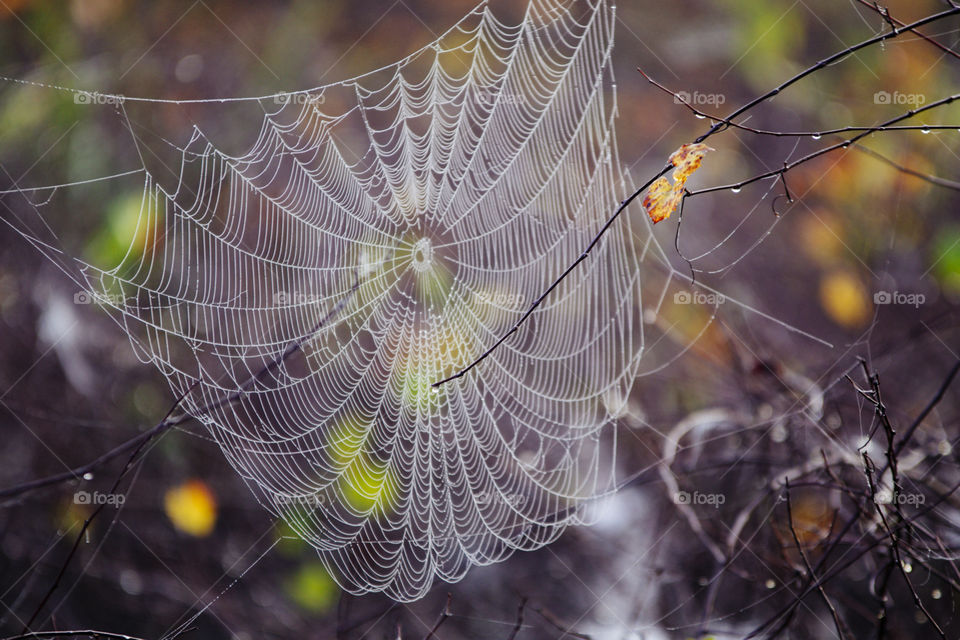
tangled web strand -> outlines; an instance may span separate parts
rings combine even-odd
[[[520,25],[504,24],[483,4],[426,48],[374,74],[286,96],[280,107],[271,99],[256,143],[241,157],[221,153],[198,129],[184,151],[180,185],[168,193],[147,173],[136,242],[119,266],[81,265],[90,286],[104,294],[142,360],[155,363],[192,414],[202,421],[262,504],[317,549],[339,583],[352,594],[380,591],[401,602],[421,597],[436,578],[456,582],[473,565],[500,561],[518,549],[538,549],[587,516],[590,500],[611,487],[613,438],[602,430],[621,409],[635,375],[641,347],[636,236],[625,219],[505,344],[468,375],[434,390],[430,384],[461,369],[499,337],[580,253],[626,192],[613,138],[615,102],[611,65],[614,11],[604,0],[532,0]],[[293,343],[303,347],[257,377]],[[320,329],[317,323],[339,304],[343,307]]]

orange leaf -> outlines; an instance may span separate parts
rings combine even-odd
[[[681,202],[687,180],[701,165],[703,156],[713,149],[701,143],[683,145],[670,156],[669,160],[676,168],[672,174],[674,183],[672,187],[665,177],[661,177],[652,183],[642,203],[651,220],[655,224],[669,217]]]

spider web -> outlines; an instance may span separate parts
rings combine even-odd
[[[468,376],[434,390],[430,384],[459,370],[500,336],[579,254],[627,192],[613,138],[615,88],[610,64],[615,10],[604,1],[532,0],[521,24],[503,24],[483,3],[432,44],[389,67],[360,77],[305,91],[258,98],[266,111],[258,137],[246,153],[234,156],[217,149],[198,127],[183,150],[179,185],[166,191],[145,167],[141,212],[130,248],[120,264],[105,266],[78,260],[87,287],[121,322],[139,358],[158,367],[188,412],[204,424],[262,504],[318,550],[340,584],[351,593],[381,591],[402,602],[420,597],[436,578],[456,582],[473,564],[487,564],[550,543],[570,524],[588,520],[590,500],[613,488],[613,438],[603,428],[623,411],[642,351],[637,241],[643,236],[624,221],[530,318],[522,331]],[[19,229],[56,262],[64,256],[54,247]]]
[[[499,339],[581,254],[631,189],[615,143],[616,91],[611,64],[615,10],[604,0],[532,0],[520,24],[503,23],[483,3],[431,44],[386,68],[314,89],[256,97],[177,100],[95,94],[24,80],[3,80],[74,93],[83,102],[112,105],[131,132],[126,103],[259,103],[264,115],[255,143],[238,156],[225,152],[198,126],[183,148],[168,140],[180,157],[179,180],[167,189],[147,167],[69,184],[1,191],[23,195],[43,223],[42,231],[4,221],[73,278],[124,328],[138,357],[161,370],[185,411],[203,423],[262,505],[318,550],[337,582],[352,594],[381,591],[398,601],[417,600],[437,578],[457,582],[472,565],[499,562],[516,550],[533,550],[554,541],[567,526],[592,521],[595,499],[617,490],[613,422],[626,413],[634,379],[659,372],[694,346],[718,312],[683,319],[660,314],[672,285],[705,270],[692,265],[730,239],[674,269],[645,216],[623,216],[519,330],[469,374],[434,389],[431,384],[460,371]],[[143,175],[138,222],[123,260],[109,266],[71,257],[39,212],[63,189]],[[822,340],[700,282],[714,297],[827,346]],[[644,340],[644,323],[664,334]],[[654,295],[641,299],[641,281]],[[48,190],[40,203],[27,196]]]
[[[86,182],[144,174],[146,181],[138,228],[125,260],[107,269],[80,261],[85,286],[122,322],[139,356],[157,364],[266,507],[320,551],[339,583],[354,593],[382,590],[398,600],[416,600],[437,577],[454,582],[471,567],[551,542],[568,525],[586,521],[594,498],[613,489],[614,446],[608,426],[624,411],[633,378],[659,371],[657,339],[642,339],[640,281],[648,292],[645,323],[658,318],[670,284],[688,272],[671,269],[643,217],[633,225],[625,216],[517,335],[469,375],[432,394],[429,383],[460,370],[499,338],[581,252],[628,190],[613,141],[614,93],[607,36],[589,54],[588,31],[614,14],[603,3],[533,4],[521,25],[501,24],[481,6],[433,44],[384,70],[310,91],[234,100],[260,101],[268,113],[255,146],[232,157],[198,129],[184,149],[179,186],[164,191],[146,168]],[[665,435],[660,476],[673,501],[684,495],[686,469],[702,467],[724,429],[735,434],[758,425],[723,410],[695,414]],[[660,582],[661,567],[635,570],[644,550],[658,547],[675,522],[656,540],[640,537],[632,549],[615,554],[610,565],[630,564],[629,606],[638,601],[636,589]],[[724,274],[743,261],[774,228],[718,268],[694,265],[720,252],[760,204],[734,230],[685,257],[689,273]],[[795,415],[823,417],[823,394],[816,382],[786,371],[783,376],[811,405],[776,417],[775,434]],[[719,564],[728,564],[692,507],[679,500],[676,509]],[[712,594],[705,614],[689,629],[732,619],[734,614],[714,615]],[[62,267],[61,251],[20,231]],[[603,557],[621,544],[625,529],[600,542]],[[737,538],[759,500],[734,519]],[[276,541],[219,594],[223,594],[277,545]],[[667,275],[662,284],[645,261],[652,256]],[[843,444],[852,468],[859,464],[857,445]],[[176,636],[217,600],[217,596],[171,634]],[[620,577],[601,595],[608,610],[612,587],[625,588]],[[685,352],[701,337],[688,334],[678,342]],[[574,92],[563,85],[568,72],[579,79]],[[803,462],[810,456],[800,449],[786,458]],[[761,316],[758,310],[727,296],[726,300]],[[806,462],[782,474],[808,473]],[[644,534],[634,513],[631,535]],[[59,186],[0,192],[26,194]],[[766,315],[789,330],[823,341]]]

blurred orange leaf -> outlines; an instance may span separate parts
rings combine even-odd
[[[204,482],[199,480],[192,480],[168,490],[164,497],[164,505],[166,514],[176,528],[189,535],[197,537],[204,537],[213,531],[217,516],[217,506],[215,498],[212,492]]]
[[[27,7],[31,2],[31,0],[8,0],[0,6],[0,20],[4,20],[12,16],[17,12]]]
[[[669,217],[681,202],[687,180],[701,165],[703,156],[713,149],[702,143],[683,145],[670,156],[669,161],[677,168],[672,172],[673,185],[664,177],[658,178],[650,187],[647,194],[642,203],[651,220],[655,224]]]
[[[854,275],[844,270],[838,270],[827,275],[821,280],[820,291],[820,299],[821,305],[829,318],[835,323],[845,328],[854,329],[861,327],[870,319],[872,308],[868,294],[860,280]]]

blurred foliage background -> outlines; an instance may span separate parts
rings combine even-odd
[[[781,457],[787,443],[803,457],[819,436],[789,411],[799,392],[782,381],[806,378],[828,390],[824,422],[852,443],[868,431],[871,414],[836,377],[861,355],[881,371],[888,405],[899,421],[917,414],[957,356],[956,307],[960,293],[960,222],[957,193],[906,174],[865,153],[853,149],[824,156],[787,174],[794,204],[770,202],[783,188],[766,182],[687,200],[678,245],[699,270],[698,279],[834,346],[809,340],[736,305],[680,305],[668,300],[652,319],[684,355],[661,372],[641,380],[618,428],[623,477],[647,468],[662,455],[663,432],[695,412],[719,408],[741,416],[744,432],[718,439],[718,453],[755,447],[748,459]],[[79,181],[147,166],[166,185],[176,185],[177,153],[198,126],[227,151],[239,152],[254,141],[262,113],[256,105],[127,104],[124,108],[144,146],[139,152],[115,105],[78,104],[74,94],[50,86],[177,100],[259,95],[310,87],[376,69],[431,41],[473,7],[472,0],[196,2],[2,0],[0,9],[0,176],[0,190]],[[155,638],[220,596],[192,625],[198,638],[379,637],[421,637],[435,624],[449,589],[441,584],[421,603],[400,608],[375,596],[344,599],[310,548],[269,519],[200,428],[185,426],[159,440],[137,470],[121,514],[105,513],[94,523],[45,613],[57,628],[95,628]],[[701,601],[712,561],[677,545],[692,542],[659,483],[630,484],[596,528],[571,531],[551,548],[474,571],[452,591],[452,612],[439,637],[509,637],[521,598],[531,601],[519,637],[557,637],[557,621],[596,637],[685,637],[708,610],[727,628],[754,617],[720,615],[758,602],[767,579],[781,581],[773,551],[750,547],[769,569],[744,570],[708,607]],[[83,464],[159,421],[173,400],[159,373],[137,361],[121,331],[93,305],[72,304],[76,288],[5,224],[0,229],[0,488]],[[660,169],[669,153],[709,126],[637,74],[637,67],[674,90],[702,96],[702,109],[722,115],[817,60],[885,29],[884,19],[855,1],[689,0],[683,3],[631,0],[619,5],[615,62],[618,80],[620,157],[640,183]],[[913,106],[958,92],[958,61],[909,33],[817,73],[753,112],[751,127],[789,131],[875,124]],[[76,503],[74,491],[107,492],[123,458],[101,474],[2,503],[0,518],[0,630],[16,634],[53,580],[92,505]],[[40,210],[68,248],[97,262],[118,262],[136,231],[143,179],[136,177],[62,191]],[[840,138],[769,138],[732,130],[710,140],[715,148],[691,186],[735,183]],[[959,175],[960,105],[927,113],[918,124],[959,126],[956,130],[890,132],[869,138],[869,149],[916,171],[954,180]],[[952,469],[957,395],[951,392],[923,429]],[[738,467],[692,479],[736,495],[754,472]],[[905,23],[944,8],[935,0],[889,1],[891,14]],[[907,612],[890,624],[903,638],[925,632],[907,603]],[[39,224],[26,204],[7,194],[0,214]],[[882,291],[924,295],[923,305],[878,304]],[[948,47],[957,43],[955,18],[927,29]],[[823,527],[824,508],[815,494],[808,502],[810,528]],[[656,228],[658,241],[673,248],[676,216]],[[519,19],[522,3],[492,1],[502,18]],[[829,630],[797,621],[799,637],[831,637]],[[778,540],[774,517],[764,534]],[[672,248],[677,270],[689,269]],[[771,416],[787,416],[774,431]]]

